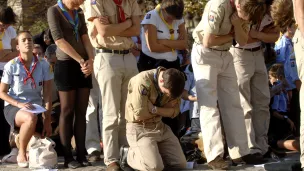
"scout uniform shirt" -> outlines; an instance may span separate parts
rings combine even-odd
[[[221,36],[229,34],[231,32],[232,26],[230,19],[230,17],[234,12],[235,11],[230,1],[231,0],[210,0],[206,5],[202,18],[200,22],[194,30],[192,36],[193,34],[194,41],[199,44],[202,44],[203,40],[203,37],[204,33],[207,33],[216,35]],[[219,46],[214,46],[211,48],[215,49],[222,50],[227,50],[231,47],[232,43],[232,41]],[[245,22],[242,23],[244,29],[248,32],[249,30],[249,25]]]
[[[43,82],[53,79],[53,73],[52,69],[49,64],[46,60],[42,58],[38,58],[38,61],[34,70],[32,74],[35,84],[34,84],[32,79],[24,80],[27,78],[27,74],[23,66],[18,57],[16,57],[10,61],[5,65],[1,82],[9,85],[9,89],[8,94],[10,96],[14,99],[22,103],[28,102],[34,104],[42,105],[42,95]],[[33,56],[33,60],[31,66],[28,70],[31,72],[35,62],[35,58]],[[9,103],[5,101],[5,106],[9,105]]]
[[[92,19],[102,16],[108,16],[110,24],[118,24],[118,13],[117,6],[113,0],[87,0],[84,5],[84,9],[85,17],[88,22],[88,34],[91,40],[92,45],[96,48],[105,48],[113,50],[129,50],[135,45],[131,38],[131,37],[112,36],[104,37],[98,34],[97,29],[94,24]],[[121,5],[124,11],[126,18],[130,18],[133,16],[138,16],[143,15],[138,5],[136,0],[123,0]]]
[[[146,123],[153,122],[157,122],[161,121],[162,116],[156,115],[151,113],[148,108],[148,102],[150,101],[154,105],[158,107],[162,107],[166,104],[172,99],[167,96],[160,93],[157,82],[158,76],[160,71],[165,70],[164,68],[158,67],[160,68],[142,72],[132,78],[131,79],[128,86],[128,93],[126,105],[126,120],[129,122],[142,122]],[[180,99],[179,100],[179,105],[176,105],[175,111],[172,114],[172,118],[176,117],[179,113]]]

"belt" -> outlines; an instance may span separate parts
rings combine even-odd
[[[210,48],[206,48],[212,51],[219,51],[224,52],[225,51],[229,51],[229,47],[228,49],[218,50],[220,49]],[[203,45],[200,43],[194,42],[198,45]]]
[[[212,51],[219,51],[223,52],[224,51],[228,51],[230,49],[226,49],[222,50],[211,48],[207,48],[210,49]]]
[[[103,49],[95,49],[95,52],[98,53],[106,53],[119,54],[123,55],[131,53],[130,52],[130,50],[117,50]]]
[[[253,48],[243,48],[235,47],[235,48],[244,50],[254,52],[261,50],[263,48],[260,46]]]

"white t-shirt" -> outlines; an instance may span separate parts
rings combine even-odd
[[[168,28],[164,22],[163,22],[158,13],[155,9],[153,10],[148,12],[145,17],[141,23],[142,25],[151,24],[155,26],[157,30],[157,39],[170,39],[170,32]],[[159,53],[154,52],[150,52],[150,51],[147,45],[146,39],[144,35],[144,28],[142,27],[141,37],[142,41],[142,52],[148,56],[149,56],[156,59],[164,59],[168,61],[173,61],[177,60],[177,56],[178,54],[176,50],[174,54],[171,50],[171,52]],[[183,22],[184,24],[184,19],[179,19],[181,20],[174,20],[172,24],[173,24],[174,34],[174,40],[177,40],[179,33],[178,34],[179,27]]]
[[[3,50],[4,49],[12,49],[11,42],[11,40],[16,38],[17,36],[15,29],[11,26],[9,26],[4,32],[1,43],[2,43]],[[6,63],[7,62],[0,62],[0,70],[3,70]],[[1,32],[0,35],[2,34]],[[2,50],[1,48],[0,50]]]
[[[259,28],[259,31],[262,31],[263,30],[266,25],[267,27],[270,23],[274,22],[273,21],[270,15],[267,14],[264,16]],[[239,44],[236,45],[236,47],[244,48],[246,49],[255,48],[261,46],[262,42],[260,41],[258,42],[256,42],[244,45],[245,46],[239,46]],[[252,27],[254,28],[255,30],[256,25]]]
[[[11,44],[11,40],[16,38],[17,36],[15,29],[11,26],[9,26],[5,31],[3,36],[2,39],[2,45],[3,49],[12,49]],[[0,35],[2,34],[1,32]]]

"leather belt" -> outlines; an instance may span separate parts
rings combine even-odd
[[[207,48],[210,49],[212,51],[219,51],[222,52],[230,50],[228,49],[221,50],[212,48]]]
[[[98,53],[109,53],[118,54],[125,55],[130,53],[130,50],[117,50],[103,49],[95,49],[95,52]]]
[[[261,50],[263,48],[260,46],[253,48],[243,48],[235,47],[235,48],[244,50],[254,52]]]

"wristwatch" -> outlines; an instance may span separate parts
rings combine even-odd
[[[155,106],[153,106],[152,111],[151,110],[152,114],[156,114],[157,112],[157,107]]]
[[[286,120],[288,119],[288,116],[286,115],[283,116],[285,121]]]

